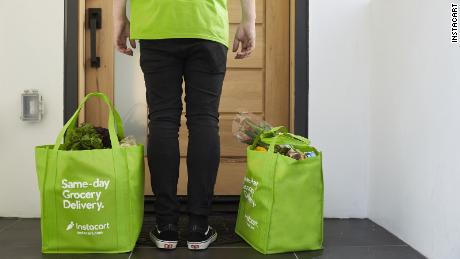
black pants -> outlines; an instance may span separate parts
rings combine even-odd
[[[188,182],[187,190],[188,198],[188,210],[191,224],[206,225],[211,206],[215,183],[220,160],[219,117],[218,109],[226,67],[227,47],[217,42],[199,39],[167,39],[163,40],[140,40],[140,63],[144,76],[146,87],[146,96],[149,109],[148,115],[149,121],[148,152],[148,161],[151,177],[151,185],[156,198],[155,206],[157,225],[177,224],[179,216],[179,203],[177,197],[177,188],[180,160],[178,134],[181,120],[182,107],[182,84],[185,80],[186,123],[189,131],[187,156]]]

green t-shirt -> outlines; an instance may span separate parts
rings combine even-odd
[[[130,35],[132,39],[157,39],[180,38],[197,38],[210,40],[219,42],[228,47],[228,26],[229,28],[227,5],[227,0],[131,0],[130,7],[131,11],[130,18],[131,20]]]

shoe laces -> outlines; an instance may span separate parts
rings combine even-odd
[[[168,224],[160,227],[157,225],[157,231],[160,233],[164,231],[172,231],[177,232],[177,226],[176,226],[172,224]]]
[[[202,234],[207,235],[211,228],[209,225],[205,228],[203,228],[197,225],[193,225],[190,230],[190,232],[197,232]]]

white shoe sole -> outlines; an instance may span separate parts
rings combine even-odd
[[[217,233],[216,233],[207,240],[199,242],[191,242],[187,241],[187,243],[188,249],[193,250],[203,250],[208,248],[210,244],[214,242],[217,238]]]
[[[169,241],[161,240],[157,238],[151,233],[150,232],[150,237],[151,239],[155,244],[157,248],[171,250],[175,249],[177,246],[178,241]]]

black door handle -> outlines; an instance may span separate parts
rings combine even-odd
[[[96,68],[100,67],[100,58],[101,57],[97,56],[96,49],[96,30],[101,28],[102,23],[101,14],[101,8],[89,8],[88,11],[89,22],[90,34],[90,41],[91,63],[91,67],[96,67]]]

